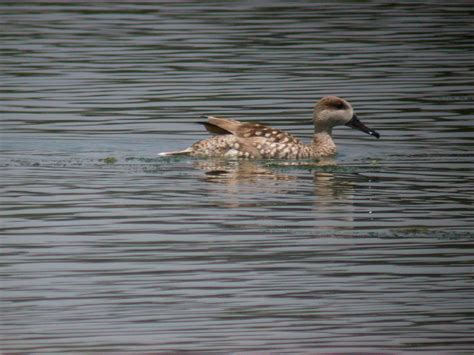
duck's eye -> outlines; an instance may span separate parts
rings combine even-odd
[[[344,109],[345,106],[343,102],[337,102],[336,104],[336,108],[340,110],[340,109]]]

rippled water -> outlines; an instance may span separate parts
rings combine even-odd
[[[0,59],[1,167],[1,287],[0,350],[9,351],[364,351],[472,351],[474,344],[472,261],[474,214],[473,123],[474,83],[472,9],[468,2],[322,2],[195,2],[79,2],[1,2],[0,7],[2,55]],[[159,159],[155,153],[182,148],[206,135],[195,122],[205,113],[263,122],[309,140],[311,109],[316,98],[335,93],[352,102],[360,118],[383,135],[380,140],[342,127],[335,132],[339,153],[334,159],[316,163],[229,161],[181,158]]]

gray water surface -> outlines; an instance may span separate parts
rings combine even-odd
[[[474,347],[473,332],[474,156],[474,84],[472,6],[467,2],[320,2],[281,1],[189,2],[1,2],[0,7],[0,46],[1,287],[0,346],[1,352],[134,351],[386,351],[471,352]],[[350,100],[362,121],[383,135],[380,140],[343,126],[334,131],[339,155],[320,162],[233,161],[183,158],[157,158],[157,152],[180,149],[208,135],[196,123],[204,113],[257,121],[288,131],[308,142],[311,138],[311,113],[315,100],[332,93]]]

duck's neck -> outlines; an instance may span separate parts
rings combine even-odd
[[[323,156],[331,155],[336,152],[336,146],[332,138],[332,129],[328,127],[315,127],[315,130],[312,143],[313,149],[319,154]]]

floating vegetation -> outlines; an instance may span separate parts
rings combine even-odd
[[[424,226],[411,226],[413,227],[408,227],[392,229],[385,232],[378,233],[374,232],[370,232],[366,235],[369,237],[376,238],[393,238],[397,239],[408,238],[425,238],[432,239],[451,240],[474,239],[474,233],[470,231],[461,231],[441,230],[436,228],[432,228]]]
[[[428,227],[424,226],[411,226],[413,227],[400,228],[393,231],[397,233],[408,234],[417,234],[426,233],[430,231],[430,230]]]
[[[117,162],[117,158],[113,157],[114,156],[110,156],[103,159],[101,159],[99,160],[105,163],[105,164],[112,165],[116,163]]]

